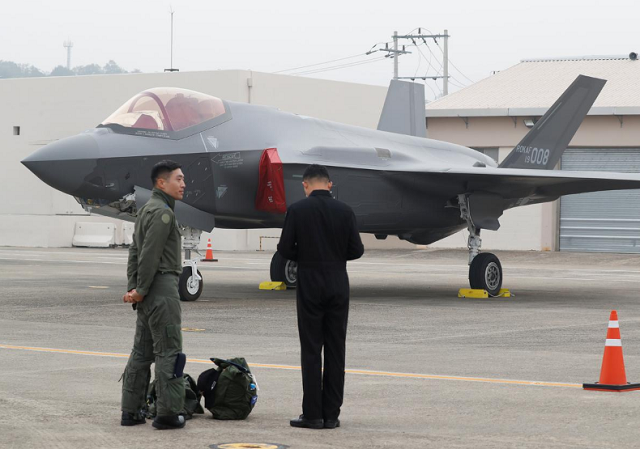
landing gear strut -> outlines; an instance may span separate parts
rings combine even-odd
[[[180,230],[183,237],[183,247],[185,254],[183,265],[183,270],[179,278],[179,292],[181,301],[194,301],[199,298],[203,290],[203,279],[200,272],[197,268],[197,263],[202,260],[198,253],[197,249],[202,231],[200,230],[184,226],[180,226]],[[197,257],[192,258],[192,250],[196,253]]]
[[[297,262],[286,259],[277,252],[273,255],[270,267],[270,273],[271,281],[276,282],[284,282],[288,288],[295,288],[297,284]]]
[[[490,296],[497,296],[500,292],[503,277],[502,268],[499,260],[493,253],[479,253],[482,242],[480,235],[481,229],[475,226],[471,218],[469,206],[469,199],[467,195],[463,194],[458,196],[458,200],[462,218],[467,222],[467,226],[469,233],[468,243],[469,255],[469,280],[471,289],[482,289],[487,291]]]

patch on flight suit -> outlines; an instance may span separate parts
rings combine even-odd
[[[161,218],[163,223],[168,224],[169,224],[171,219],[169,215],[170,214],[163,214]]]

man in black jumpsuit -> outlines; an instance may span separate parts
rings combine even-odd
[[[303,414],[298,418],[290,421],[291,426],[310,428],[333,428],[341,426],[338,418],[343,400],[345,367],[345,347],[349,302],[349,283],[346,267],[346,261],[361,258],[364,250],[357,228],[355,215],[349,206],[332,198],[330,191],[332,186],[327,169],[315,164],[308,167],[303,176],[303,185],[307,198],[289,206],[277,250],[283,257],[298,262],[297,281],[297,305],[298,327],[301,346],[301,357],[303,384]],[[324,376],[322,372],[322,351],[324,345]]]

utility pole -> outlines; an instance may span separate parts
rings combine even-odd
[[[175,68],[173,68],[173,19],[174,11],[171,6],[170,9],[171,21],[170,42],[170,68],[163,71],[168,72],[172,72],[179,71],[179,69]]]
[[[63,44],[63,48],[64,46],[67,50],[67,69],[70,70],[71,70],[71,50],[73,46],[73,44],[70,40],[66,40]]]
[[[402,54],[410,54],[411,52],[405,50],[404,44],[402,50],[398,50],[398,38],[400,38],[397,33],[397,31],[394,31],[394,35],[392,36],[393,42],[393,48],[389,48],[387,43],[385,43],[385,48],[382,48],[374,50],[375,46],[365,54],[368,55],[378,51],[384,52],[388,53],[384,56],[387,58],[394,58],[394,79],[398,79],[398,56]]]
[[[443,96],[448,95],[448,78],[449,80],[448,71],[448,33],[446,29],[444,30],[443,61]]]
[[[374,49],[377,45],[367,52],[366,55],[379,51],[388,53],[384,57],[389,57],[394,59],[394,80],[410,79],[411,80],[420,79],[424,80],[431,79],[435,80],[439,79],[443,79],[443,95],[448,95],[448,82],[449,78],[448,61],[448,30],[444,30],[444,34],[421,34],[421,28],[418,28],[418,34],[400,35],[395,30],[392,37],[393,41],[393,48],[388,48],[388,43],[386,43],[384,48]],[[400,50],[398,40],[403,39],[411,40],[414,45],[417,46],[416,39],[420,39],[426,44],[426,38],[433,39],[437,44],[437,39],[443,38],[444,42],[443,51],[443,75],[431,75],[408,77],[399,77],[398,57],[403,54],[410,54],[411,52],[405,50],[405,45],[402,46],[402,50]]]
[[[393,39],[394,45],[394,53],[395,53],[393,58],[394,60],[394,80],[397,80],[398,78],[398,35],[397,31],[394,31]]]

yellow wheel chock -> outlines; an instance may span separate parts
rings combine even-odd
[[[286,284],[283,282],[275,282],[267,281],[269,282],[264,282],[260,283],[259,288],[261,290],[278,290],[278,291],[287,289]]]
[[[483,289],[475,289],[463,288],[459,290],[458,295],[459,298],[489,298],[489,295],[487,291]],[[509,297],[516,296],[511,293],[509,289],[501,289],[496,297],[508,298]]]

